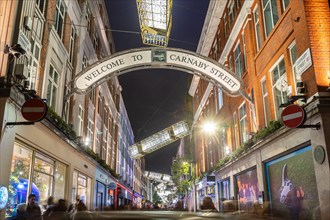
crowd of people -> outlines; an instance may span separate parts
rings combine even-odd
[[[56,203],[53,197],[49,197],[47,201],[47,206],[40,206],[36,201],[36,195],[31,193],[28,197],[28,202],[19,204],[17,206],[16,216],[12,220],[93,220],[92,216],[87,212],[87,208],[83,201],[76,197],[76,201],[68,207],[66,200],[60,198]]]

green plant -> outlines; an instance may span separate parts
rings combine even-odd
[[[47,116],[46,117],[55,124],[56,128],[57,127],[72,140],[75,140],[77,137],[76,133],[72,128],[72,127],[65,122],[52,108],[48,106]]]
[[[263,129],[259,130],[255,135],[253,139],[254,142],[257,142],[263,139],[268,136],[275,131],[282,127],[284,125],[280,122],[282,121],[270,121],[269,125]]]
[[[102,159],[99,155],[94,152],[91,148],[87,147],[88,148],[85,148],[86,153],[92,158],[96,161],[106,170],[115,178],[118,179],[121,177],[106,163],[106,161]]]

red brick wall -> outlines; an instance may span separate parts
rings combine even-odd
[[[328,0],[315,0],[311,1],[307,0],[304,0],[305,11],[307,27],[308,31],[311,50],[314,68],[314,72],[317,86],[318,86],[318,91],[322,91],[329,86],[328,73],[330,76],[330,13]]]

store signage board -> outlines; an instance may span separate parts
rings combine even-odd
[[[173,48],[164,48],[160,49],[150,48],[140,48],[121,52],[99,61],[85,69],[80,73],[79,73],[74,82],[75,92],[84,94],[90,89],[100,84],[110,78],[124,73],[140,69],[155,68],[164,68],[175,69],[194,74],[200,75],[211,82],[221,86],[222,89],[230,95],[240,95],[241,89],[241,81],[235,74],[219,63],[209,58],[193,52],[181,49]]]
[[[35,98],[34,99],[30,99],[28,100],[22,105],[21,112],[24,119],[31,122],[36,122],[40,121],[46,116],[47,112],[47,106],[43,99]]]
[[[289,128],[296,128],[304,124],[306,118],[306,114],[303,108],[297,105],[291,104],[284,109],[281,115],[281,119],[284,125]]]
[[[295,64],[295,68],[296,72],[298,75],[302,75],[302,73],[303,73],[312,65],[312,61],[311,57],[310,48],[308,48],[297,60]]]
[[[108,188],[111,190],[112,190],[116,189],[117,185],[115,182],[111,182],[108,184]]]

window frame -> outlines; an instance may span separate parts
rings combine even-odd
[[[240,46],[240,42],[239,40],[234,49],[234,53],[235,69],[235,74],[240,78],[242,78],[243,74],[243,69],[242,52]],[[237,54],[237,50],[239,51]]]
[[[279,83],[286,78],[287,87],[288,85],[287,73],[285,64],[284,55],[281,55],[278,59],[270,69],[269,71],[272,84],[272,88],[273,104],[275,116],[276,121],[277,120],[281,117],[280,116],[282,110],[280,107],[281,104],[284,103],[283,100],[284,95],[283,97],[284,92],[281,93],[281,103],[278,103],[279,106],[276,109],[276,99],[274,91],[274,89],[278,83]],[[279,68],[279,66],[282,61],[284,62],[285,72],[282,76],[281,74],[280,76],[276,82],[274,83],[273,77],[273,73],[276,68]],[[287,90],[286,93],[287,95]]]
[[[278,9],[276,0],[266,0],[268,2],[264,5],[264,1],[266,1],[264,0],[262,2],[262,9],[263,15],[265,36],[268,37],[274,28],[279,19]],[[269,5],[269,8],[271,17],[271,21],[272,22],[268,23],[267,22],[265,14],[266,9]],[[277,20],[275,21],[274,15],[275,15],[273,11],[275,9],[272,6],[272,1],[275,1],[275,7],[277,15]],[[269,24],[271,24],[271,26],[268,34],[268,28],[270,27],[266,25]]]
[[[50,66],[48,73],[47,80],[47,89],[46,93],[47,101],[50,107],[55,110],[57,105],[57,101],[59,89],[60,76],[61,77],[59,73],[56,69],[51,63]],[[51,86],[50,97],[49,96],[48,91],[50,86]],[[55,94],[53,94],[53,87],[57,88],[56,89]],[[54,80],[55,73],[57,76],[57,82],[55,82],[55,78]],[[52,71],[53,77],[50,76],[51,69],[54,71]],[[56,100],[53,100],[54,99]]]
[[[244,100],[243,102],[238,108],[238,113],[239,125],[240,141],[242,144],[248,141],[248,123],[247,110],[246,103]],[[245,112],[245,116],[244,114],[242,118],[241,116],[241,108],[242,110],[244,106]],[[244,126],[246,131],[245,132],[245,136],[244,133],[242,126],[241,127],[243,120],[245,124]]]
[[[259,51],[262,45],[261,33],[260,18],[259,12],[258,5],[254,8],[253,12],[254,24],[254,28],[256,41],[257,51]],[[256,17],[257,15],[257,19]]]
[[[63,35],[65,23],[65,19],[66,9],[63,0],[58,0],[56,1],[56,5],[55,18],[54,27],[57,33],[61,40],[62,38],[63,40]],[[61,19],[61,23],[60,21],[59,19]],[[61,30],[58,29],[60,28]],[[63,12],[62,10],[63,8]]]
[[[267,89],[267,85],[266,76],[264,76],[260,81],[261,92],[263,104],[264,116],[265,121],[265,125],[268,126],[270,121],[270,112],[269,110],[271,109],[268,108],[268,114],[266,109],[267,107],[267,105],[265,103],[265,99],[268,99],[268,105],[269,103],[269,94]],[[266,91],[264,91],[263,83],[265,83],[265,85]]]

